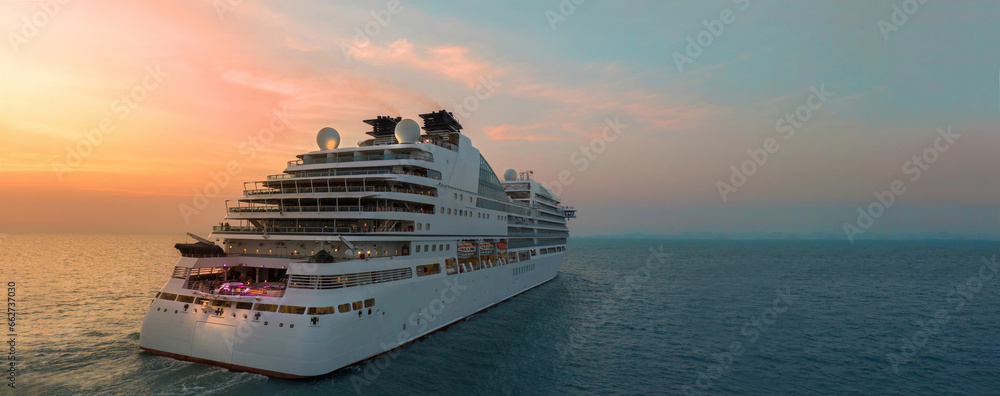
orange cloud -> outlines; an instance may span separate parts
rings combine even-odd
[[[540,141],[546,141],[557,140],[556,138],[547,136],[541,136],[537,134],[532,134],[531,131],[536,131],[544,127],[544,124],[537,124],[522,126],[517,126],[509,124],[502,124],[502,125],[490,127],[484,127],[483,132],[491,138],[497,140],[517,140]]]
[[[456,46],[449,46],[431,47],[421,51],[415,50],[414,44],[405,39],[401,39],[382,47],[370,44],[363,46],[355,46],[349,51],[353,58],[371,64],[380,66],[392,64],[410,67],[441,76],[447,79],[460,82],[471,88],[480,84],[480,79],[486,78],[492,75],[500,76],[506,73],[504,69],[483,61],[472,59],[467,48]]]

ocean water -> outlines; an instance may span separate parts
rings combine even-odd
[[[573,239],[557,279],[390,354],[322,377],[302,380],[273,379],[154,356],[137,348],[142,317],[155,291],[167,280],[178,256],[171,245],[183,239],[177,236],[13,234],[0,238],[0,282],[15,282],[17,389],[11,389],[5,378],[1,394],[142,394],[171,395],[258,394],[686,394],[1000,394],[1000,268],[992,259],[1000,250],[1000,243],[965,241],[878,242],[814,241],[676,241]]]

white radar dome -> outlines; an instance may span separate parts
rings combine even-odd
[[[512,169],[508,169],[504,172],[503,176],[505,181],[513,181],[517,180],[517,174],[516,170]]]
[[[417,122],[411,119],[404,119],[396,125],[394,132],[396,139],[399,143],[416,143],[420,137],[420,128]]]
[[[341,140],[340,134],[336,129],[329,127],[325,127],[318,132],[317,139],[317,144],[321,150],[330,150],[338,148]]]

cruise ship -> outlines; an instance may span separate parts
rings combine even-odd
[[[502,182],[450,112],[443,110],[420,115],[422,126],[415,120],[383,115],[363,121],[371,126],[370,139],[359,142],[357,147],[341,148],[339,132],[325,127],[317,135],[318,150],[296,156],[281,173],[244,184],[243,195],[226,202],[226,217],[206,238],[189,233],[195,242],[176,244],[180,257],[169,279],[152,300],[142,324],[139,346],[156,355],[274,377],[298,378],[322,375],[387,352],[553,279],[559,273],[569,235],[567,219],[575,217],[575,209],[561,205],[558,196],[531,178],[531,171],[506,170]]]

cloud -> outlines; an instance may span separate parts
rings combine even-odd
[[[517,126],[509,124],[503,124],[498,126],[484,127],[483,131],[486,135],[495,140],[517,140],[540,141],[558,140],[553,137],[530,133],[544,127],[544,124],[539,123],[535,124],[522,126]]]
[[[362,46],[351,46],[349,52],[353,58],[373,65],[384,66],[409,67],[462,83],[467,87],[472,88],[480,84],[480,80],[491,75],[498,76],[503,76],[507,72],[502,68],[474,58],[470,56],[470,49],[455,45],[431,47],[424,49],[418,49],[407,39],[403,38],[384,46],[370,44]]]

